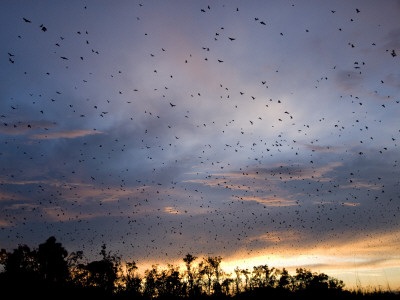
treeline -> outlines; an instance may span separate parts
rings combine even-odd
[[[316,273],[303,268],[298,268],[295,275],[290,275],[285,268],[279,269],[265,265],[255,266],[252,270],[236,268],[232,274],[228,274],[221,269],[221,256],[200,258],[189,254],[182,258],[186,266],[182,271],[179,266],[169,265],[165,268],[154,266],[146,271],[142,277],[138,272],[138,267],[134,261],[121,263],[121,258],[107,251],[104,244],[100,252],[102,259],[89,262],[84,256],[82,251],[69,253],[54,237],[50,237],[36,249],[31,250],[27,245],[20,245],[10,253],[3,249],[0,253],[0,262],[2,269],[0,276],[0,289],[2,293],[18,296],[49,296],[107,298],[176,299],[191,298],[246,298],[258,299],[274,296],[304,296],[308,295],[329,296],[353,296],[357,294],[344,290],[344,283],[323,273]]]

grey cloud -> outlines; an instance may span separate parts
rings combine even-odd
[[[384,38],[385,45],[382,47],[386,49],[384,50],[389,50],[388,56],[390,53],[394,48],[397,52],[400,48],[400,28],[395,28],[397,29],[393,29],[389,32],[387,34]]]
[[[353,93],[358,91],[356,90],[360,87],[364,80],[364,76],[358,72],[350,70],[349,71],[343,70],[338,72],[335,78],[335,81],[338,87],[342,89],[344,91],[349,93],[353,92]]]

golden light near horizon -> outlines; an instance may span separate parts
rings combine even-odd
[[[221,269],[225,272],[226,276],[235,278],[235,268],[246,269],[252,273],[254,267],[264,265],[281,270],[284,268],[288,270],[290,274],[295,275],[298,268],[304,268],[317,273],[323,273],[344,281],[346,289],[353,290],[366,289],[398,290],[400,262],[398,254],[399,246],[398,233],[382,235],[378,233],[368,239],[363,238],[356,241],[337,241],[337,246],[326,247],[323,243],[316,247],[306,247],[298,249],[290,248],[287,243],[295,238],[299,233],[272,233],[257,238],[271,240],[284,244],[269,250],[268,247],[264,253],[251,254],[248,250],[239,250],[230,256],[222,258]],[[138,263],[139,268],[142,274],[154,265],[161,269],[167,266],[160,261],[153,261]],[[218,255],[199,253],[191,253],[196,259],[192,264],[193,269],[206,257]],[[169,261],[171,265],[179,266],[182,272],[187,269],[183,261],[184,254],[181,259]]]

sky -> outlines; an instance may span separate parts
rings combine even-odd
[[[134,260],[141,266],[181,262],[187,252],[198,257],[221,256],[226,270],[263,264],[289,268],[304,267],[342,279],[347,287],[366,286],[400,289],[400,63],[400,1],[221,1],[17,1],[5,0],[0,5],[0,247],[12,250],[22,243],[34,247],[53,235],[70,252],[80,250],[90,259],[98,259],[102,244],[125,260]]]

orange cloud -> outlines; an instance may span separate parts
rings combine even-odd
[[[19,194],[10,193],[6,192],[0,192],[0,201],[18,200],[27,200],[28,198]],[[3,184],[5,183],[3,182],[2,182]]]
[[[180,211],[173,207],[169,206],[168,206],[164,208],[164,212],[165,212],[169,214],[183,214]]]
[[[266,206],[273,207],[282,207],[289,206],[298,205],[295,200],[289,200],[282,198],[271,198],[273,199],[262,197],[242,197],[239,199],[247,201],[255,201]]]
[[[355,203],[345,202],[341,202],[343,203],[339,203],[344,206],[348,206],[355,207],[360,205],[360,203]]]
[[[88,130],[70,130],[72,131],[53,132],[47,133],[35,134],[30,137],[32,139],[49,139],[68,138],[74,138],[81,137],[89,135],[97,134],[101,134],[104,133],[100,131]]]
[[[0,218],[0,226],[2,227],[6,227],[11,226],[11,224],[5,220],[4,220]]]
[[[344,189],[348,188],[359,189],[380,190],[381,190],[382,187],[378,185],[374,184],[367,183],[358,181],[354,179],[353,178],[353,182],[350,184],[345,185],[341,185],[340,188]]]
[[[38,207],[38,205],[34,205],[29,203],[16,203],[18,204],[13,204],[9,206],[5,207],[5,209],[10,210],[26,209],[30,210]]]

